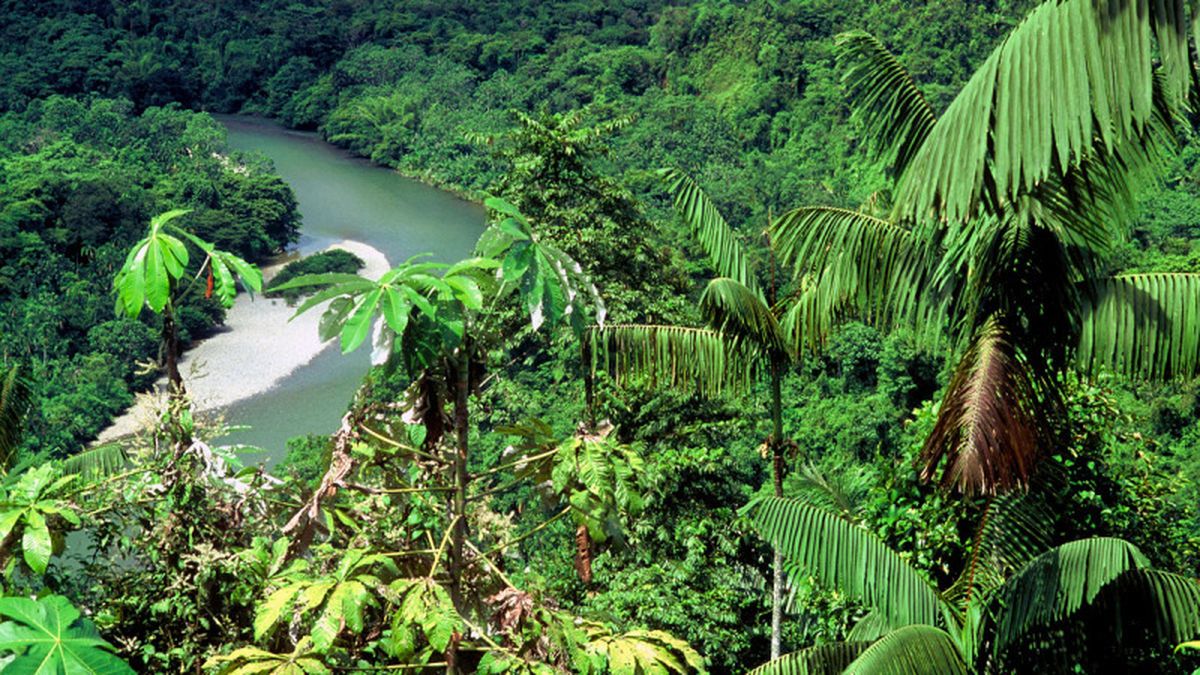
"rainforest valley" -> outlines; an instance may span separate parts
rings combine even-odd
[[[0,37],[0,488],[0,672],[302,674],[355,672],[887,674],[1200,672],[1200,49],[1200,6],[1189,0],[680,0],[509,2],[337,0],[5,2]],[[305,232],[297,196],[268,157],[230,146],[224,116],[268,119],[483,206],[487,219],[472,250],[451,261],[415,256],[374,277],[351,252],[313,254],[265,280],[262,269]],[[216,333],[243,292],[290,303],[342,352],[372,351],[371,369],[329,433],[292,437],[274,464],[221,441],[233,419],[199,413],[180,355]],[[159,408],[138,434],[99,444],[96,439],[137,399],[157,390]]]

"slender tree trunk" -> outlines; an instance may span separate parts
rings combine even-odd
[[[179,356],[179,348],[178,329],[173,312],[173,308],[169,303],[164,309],[162,316],[162,335],[165,351],[165,362],[168,379],[169,397],[172,402],[183,399],[186,392],[178,364]]]
[[[453,527],[451,536],[449,564],[451,596],[458,611],[465,613],[467,609],[463,589],[466,568],[464,554],[467,533],[466,512],[469,477],[467,470],[469,421],[468,406],[470,387],[470,339],[465,337],[455,365],[455,403],[454,422],[456,435],[453,466],[454,476],[454,487],[452,509]]]
[[[784,471],[781,386],[782,374],[782,365],[778,359],[773,359],[771,366],[772,423],[773,427],[771,438],[773,492],[776,497],[783,497],[782,483]],[[781,554],[777,546],[773,552],[772,618],[771,639],[771,659],[780,658],[782,644],[781,633],[783,606],[783,590],[784,584]]]

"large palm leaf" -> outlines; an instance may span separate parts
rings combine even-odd
[[[894,629],[912,624],[936,625],[942,622],[945,607],[935,587],[874,535],[833,514],[798,500],[770,497],[753,502],[745,508],[759,532],[784,555],[793,573],[812,576],[875,609],[890,628]]]
[[[874,36],[861,32],[850,32],[836,37],[837,56],[847,97],[856,117],[862,122],[867,133],[867,141],[876,157],[891,160],[894,173],[902,173],[922,145],[936,121],[936,115],[911,75],[891,53]]]
[[[1056,388],[1042,377],[1010,339],[1004,327],[993,321],[982,328],[961,360],[945,393],[934,429],[926,440],[922,452],[923,478],[930,480],[940,476],[940,482],[972,494],[994,494],[1016,486],[1027,485],[1038,457],[1054,443],[1053,420],[1062,417]]]
[[[1194,375],[1200,365],[1200,274],[1184,273],[1151,273],[1123,275],[1097,280],[1085,296],[1076,356],[1079,365],[1090,372],[1104,366],[1135,378],[1161,379]]]
[[[1155,114],[1156,69],[1153,53],[1158,52],[1165,67],[1161,84],[1164,101],[1170,110],[1180,110],[1192,78],[1187,32],[1195,22],[1195,8],[1190,0],[1054,0],[1040,5],[997,47],[931,129],[926,140],[898,181],[894,214],[901,219],[918,221],[928,218],[964,222],[976,217],[985,198],[995,204],[1010,203],[1042,182],[1085,160],[1095,149],[1094,139],[1108,152],[1142,131]]]
[[[717,396],[725,392],[748,390],[759,374],[760,360],[758,352],[751,344],[710,329],[663,325],[608,324],[602,327],[594,327],[584,334],[585,348],[589,354],[591,372],[605,371],[620,383],[636,377],[646,378],[653,385],[695,390],[709,396]]]
[[[750,288],[733,279],[721,277],[710,281],[700,298],[700,310],[708,324],[717,328],[719,332],[731,339],[743,340],[756,345],[768,353],[786,354],[789,350],[779,323],[771,309],[762,298]]]
[[[790,653],[768,662],[750,671],[747,675],[840,675],[870,644],[865,642],[843,642],[816,646]]]
[[[940,313],[939,294],[931,287],[929,253],[908,229],[863,213],[830,207],[804,207],[787,212],[773,223],[770,234],[782,261],[802,282],[801,294],[792,305],[785,320],[787,334],[803,338],[810,346],[818,346],[826,339],[838,321],[850,315],[881,325],[900,323],[915,326],[919,324],[932,325]]]
[[[1104,588],[1125,572],[1148,567],[1148,561],[1137,548],[1125,541],[1113,538],[1094,538],[1069,542],[1041,554],[1024,567],[997,591],[995,598],[998,605],[994,648],[1000,653],[1035,626],[1052,624],[1072,615],[1093,602]]]
[[[908,625],[886,634],[867,649],[850,664],[843,673],[849,675],[967,675],[967,667],[954,640],[945,630],[929,625]]]
[[[748,255],[735,233],[702,189],[687,175],[676,169],[666,169],[661,172],[668,185],[677,211],[690,228],[694,238],[709,257],[718,275],[736,280],[760,297],[763,293],[759,287]]]

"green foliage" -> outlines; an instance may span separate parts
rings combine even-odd
[[[590,652],[605,656],[608,671],[614,673],[679,673],[704,672],[704,660],[684,642],[661,631],[631,631],[617,635],[595,634],[587,647]]]
[[[0,465],[6,469],[10,466],[18,448],[23,435],[24,418],[31,404],[29,383],[21,377],[21,370],[19,366],[11,366],[0,379]]]
[[[303,293],[299,290],[276,292],[273,288],[281,285],[296,277],[311,274],[335,273],[340,274],[355,274],[366,264],[357,255],[342,249],[326,250],[289,263],[280,270],[271,280],[264,293],[267,297],[282,296],[290,303],[294,303]],[[309,292],[319,290],[319,287],[308,287]]]
[[[515,459],[517,476],[531,479],[538,484],[548,484],[550,493],[570,505],[575,521],[586,528],[593,541],[602,542],[623,530],[622,521],[630,521],[639,515],[644,507],[644,461],[635,448],[619,443],[613,428],[603,428],[597,433],[579,433],[559,443],[547,425],[538,419],[526,424],[499,428],[500,432],[514,435],[522,439],[521,450],[524,454]]]
[[[10,620],[0,623],[0,652],[6,652],[17,657],[7,663],[4,669],[13,672],[45,673],[57,675],[80,675],[87,674],[116,675],[134,672],[127,664],[111,653],[112,645],[99,637],[90,621],[82,618],[80,613],[64,596],[50,595],[35,600],[26,598],[0,598],[0,615]]]
[[[171,221],[186,214],[188,210],[172,210],[152,218],[147,236],[131,248],[122,267],[112,283],[118,297],[117,312],[136,319],[144,305],[156,313],[162,313],[171,300],[171,294],[185,274],[189,257],[184,242],[170,233],[168,229],[183,237],[199,248],[207,257],[200,270],[209,269],[214,279],[213,291],[224,306],[230,307],[236,294],[234,275],[253,293],[262,289],[262,276],[258,269],[235,255],[214,249],[212,245],[177,227],[169,225]]]
[[[322,662],[320,653],[312,649],[311,638],[305,637],[298,641],[293,651],[287,654],[277,654],[253,647],[242,647],[226,655],[212,657],[205,665],[210,668],[218,668],[217,672],[227,674],[263,673],[267,675],[326,675],[332,671]]]
[[[344,554],[330,574],[314,575],[306,572],[304,565],[294,564],[280,573],[277,583],[282,584],[275,589],[258,605],[254,620],[254,639],[259,640],[271,632],[282,619],[288,625],[293,613],[300,615],[312,614],[311,629],[312,649],[319,653],[327,652],[344,628],[355,633],[363,631],[364,612],[377,602],[373,590],[383,585],[380,579],[371,572],[374,568],[388,562],[385,557],[367,554],[360,550],[351,550]]]
[[[1145,557],[1133,545],[1118,539],[1094,538],[1069,542],[1050,549],[1033,559],[992,589],[968,595],[961,611],[946,604],[946,595],[918,577],[915,571],[873,537],[837,516],[799,501],[767,497],[746,507],[762,535],[777,543],[794,567],[792,574],[812,574],[843,591],[866,600],[877,611],[867,616],[872,626],[860,635],[881,635],[848,666],[845,671],[866,673],[983,672],[995,661],[1011,667],[1025,659],[1060,653],[1067,657],[1055,672],[1066,672],[1116,646],[1115,658],[1129,658],[1120,648],[1136,642],[1142,630],[1149,630],[1151,641],[1175,643],[1200,630],[1200,586],[1171,574],[1148,569]],[[1088,612],[1117,612],[1111,616],[1123,626],[1101,637],[1088,629],[1092,619],[1070,625],[1067,621]],[[1033,647],[1029,654],[1022,653],[1022,642]]]
[[[937,589],[874,536],[834,515],[800,502],[767,499],[747,506],[747,511],[758,527],[795,567],[793,575],[815,574],[823,583],[837,588],[881,612],[892,630],[910,624],[939,624],[941,609]]]
[[[73,506],[62,500],[62,489],[73,480],[74,476],[60,476],[52,464],[44,464],[10,479],[9,484],[0,489],[3,511],[0,511],[0,555],[5,560],[4,575],[11,578],[16,561],[14,554],[18,541],[25,566],[39,576],[45,573],[55,548],[61,548],[61,538],[52,533],[52,526],[56,529],[65,524],[79,526],[80,518]]]
[[[574,346],[515,315],[575,320],[584,315],[555,293],[556,258],[541,262],[521,242],[550,245],[587,268],[617,323],[591,336],[642,356],[598,368],[588,402],[620,424],[618,446],[638,439],[640,517],[622,522],[624,542],[596,552],[596,581],[583,585],[574,575],[562,520],[515,543],[508,539],[542,524],[535,489],[483,481],[469,494],[471,541],[502,547],[488,559],[537,597],[621,627],[595,633],[665,629],[698,647],[718,673],[765,660],[763,573],[768,555],[736,526],[731,504],[744,503],[765,479],[758,441],[774,431],[750,400],[772,395],[756,381],[768,364],[726,335],[759,335],[772,351],[797,353],[813,346],[827,351],[781,375],[787,494],[834,508],[854,525],[887,541],[920,575],[948,588],[947,603],[959,609],[1029,561],[1033,549],[1087,536],[1122,536],[1159,566],[1195,575],[1199,559],[1195,449],[1200,434],[1190,396],[1195,150],[1190,145],[1147,192],[1137,182],[1151,158],[1136,146],[1160,144],[1165,110],[1180,110],[1190,4],[1113,3],[1112,30],[1094,31],[1093,2],[357,3],[353,7],[324,0],[227,6],[31,2],[10,8],[0,41],[0,354],[28,377],[32,404],[21,453],[71,454],[154,378],[136,364],[156,356],[156,316],[109,321],[107,285],[146,221],[169,207],[193,210],[174,223],[247,261],[271,253],[296,236],[288,190],[256,164],[226,152],[209,117],[155,105],[260,113],[318,130],[356,153],[427,181],[478,193],[487,188],[518,208],[496,267],[471,272],[484,307],[430,285],[391,284],[408,306],[384,312],[393,297],[380,283],[331,297],[335,312],[325,326],[353,344],[380,326],[378,345],[409,367],[374,376],[368,425],[385,425],[403,448],[359,430],[354,474],[321,509],[319,534],[341,550],[424,551],[444,534],[443,493],[369,492],[441,486],[448,468],[412,451],[440,456],[449,434],[410,435],[399,410],[449,425],[451,375],[441,361],[411,387],[410,377],[475,335],[466,357],[472,393],[470,476],[503,461],[499,425],[543,415],[557,439],[568,438],[580,414]],[[361,631],[343,630],[319,659],[285,630],[249,644],[255,606],[279,573],[277,529],[308,492],[298,482],[278,487],[267,500],[184,479],[175,467],[141,465],[141,451],[81,454],[73,487],[114,479],[97,506],[98,560],[132,560],[130,571],[93,567],[59,580],[52,565],[44,583],[69,586],[139,669],[180,673],[238,645],[229,660],[211,662],[229,672],[397,666],[408,643],[429,664],[443,659],[416,618],[393,631],[390,590],[367,605]],[[1103,385],[1055,371],[1066,411],[1039,465],[1065,476],[1054,516],[1013,525],[1016,504],[961,502],[920,483],[912,464],[940,412],[954,406],[932,404],[940,363],[929,354],[986,353],[1010,364],[1077,362]],[[504,647],[458,666],[496,672],[604,669],[601,657],[564,612],[525,621],[518,629],[493,633],[500,621],[469,615]],[[1163,597],[1187,597],[1187,585],[1163,576],[1122,576],[1048,632],[995,662],[999,671],[1127,663],[1048,645],[1059,633],[1084,630],[1106,640],[1110,596],[1122,583]],[[860,609],[836,591],[799,578],[784,640],[798,646],[841,639]],[[768,315],[747,300],[775,284],[756,230],[799,202],[831,207],[785,214],[776,227],[809,221],[787,246],[781,229],[771,239],[796,282],[778,285],[791,310]],[[948,672],[957,666],[944,638],[923,629],[874,643],[872,659]],[[691,196],[692,218],[669,218],[671,201],[647,167],[679,166],[709,191]],[[180,303],[181,337],[200,335],[221,319],[194,288]],[[963,368],[950,402],[991,385],[986,358]],[[995,311],[1019,309],[1004,325],[1008,352],[980,349]],[[311,440],[301,472],[315,487],[333,444]],[[618,385],[638,383],[635,365],[648,377],[716,400]],[[696,306],[703,261],[720,251],[704,312]],[[426,607],[452,624],[449,574]],[[482,557],[466,579],[480,596],[497,592]],[[430,555],[401,556],[402,579],[421,579]],[[1130,672],[1176,666],[1151,648]],[[908,335],[836,328],[848,316]],[[1103,373],[1176,379],[1164,386],[1113,380]],[[591,457],[586,440],[562,455],[562,468]],[[507,292],[522,299],[493,315],[490,300]],[[317,556],[311,575],[325,575],[338,561]],[[564,490],[594,494],[575,471]],[[812,649],[829,666],[840,642]],[[961,586],[950,572],[983,563]],[[144,483],[111,470],[150,471]]]

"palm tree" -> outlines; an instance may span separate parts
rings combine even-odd
[[[790,324],[781,320],[790,313],[795,296],[780,297],[774,282],[764,291],[759,284],[750,257],[713,203],[693,180],[677,170],[663,171],[676,207],[719,276],[710,280],[701,297],[699,307],[708,327],[614,324],[592,328],[586,346],[590,354],[591,375],[603,368],[619,383],[631,377],[649,378],[652,385],[690,388],[704,395],[717,396],[729,391],[744,391],[765,375],[770,391],[769,412],[773,429],[766,442],[772,456],[772,483],[774,496],[782,496],[785,451],[789,443],[783,438],[781,382],[789,367],[795,363],[799,354],[793,347],[798,341],[788,338]],[[784,577],[781,557],[776,550],[773,563],[771,651],[774,658],[780,654]]]
[[[1179,643],[1200,634],[1200,583],[1193,579],[1153,569],[1134,545],[1115,538],[1086,538],[1035,552],[1028,544],[1039,534],[1037,513],[1023,497],[996,500],[977,536],[967,569],[952,587],[941,590],[868,531],[818,507],[796,500],[767,497],[745,509],[761,533],[784,553],[793,574],[808,576],[866,606],[869,611],[851,630],[845,642],[813,647],[780,657],[754,670],[753,675],[804,675],[820,673],[935,675],[1002,672],[1068,672],[1091,659],[1110,659],[1102,664],[1112,668],[1125,647]]]
[[[801,208],[783,215],[772,228],[782,258],[808,290],[789,318],[806,343],[818,347],[836,321],[853,314],[882,326],[907,325],[958,356],[933,431],[923,447],[923,476],[970,494],[993,494],[1028,484],[1040,456],[1057,443],[1064,416],[1059,373],[1072,365],[1089,372],[1105,366],[1136,377],[1162,378],[1194,375],[1200,362],[1200,274],[1104,275],[1108,254],[1128,230],[1139,181],[1152,176],[1162,154],[1175,142],[1171,131],[1195,82],[1187,30],[1199,16],[1190,2],[1057,0],[1041,5],[999,45],[939,119],[911,77],[881,44],[861,32],[838,37],[848,95],[878,154],[889,161],[896,181],[887,219],[835,208]]]

